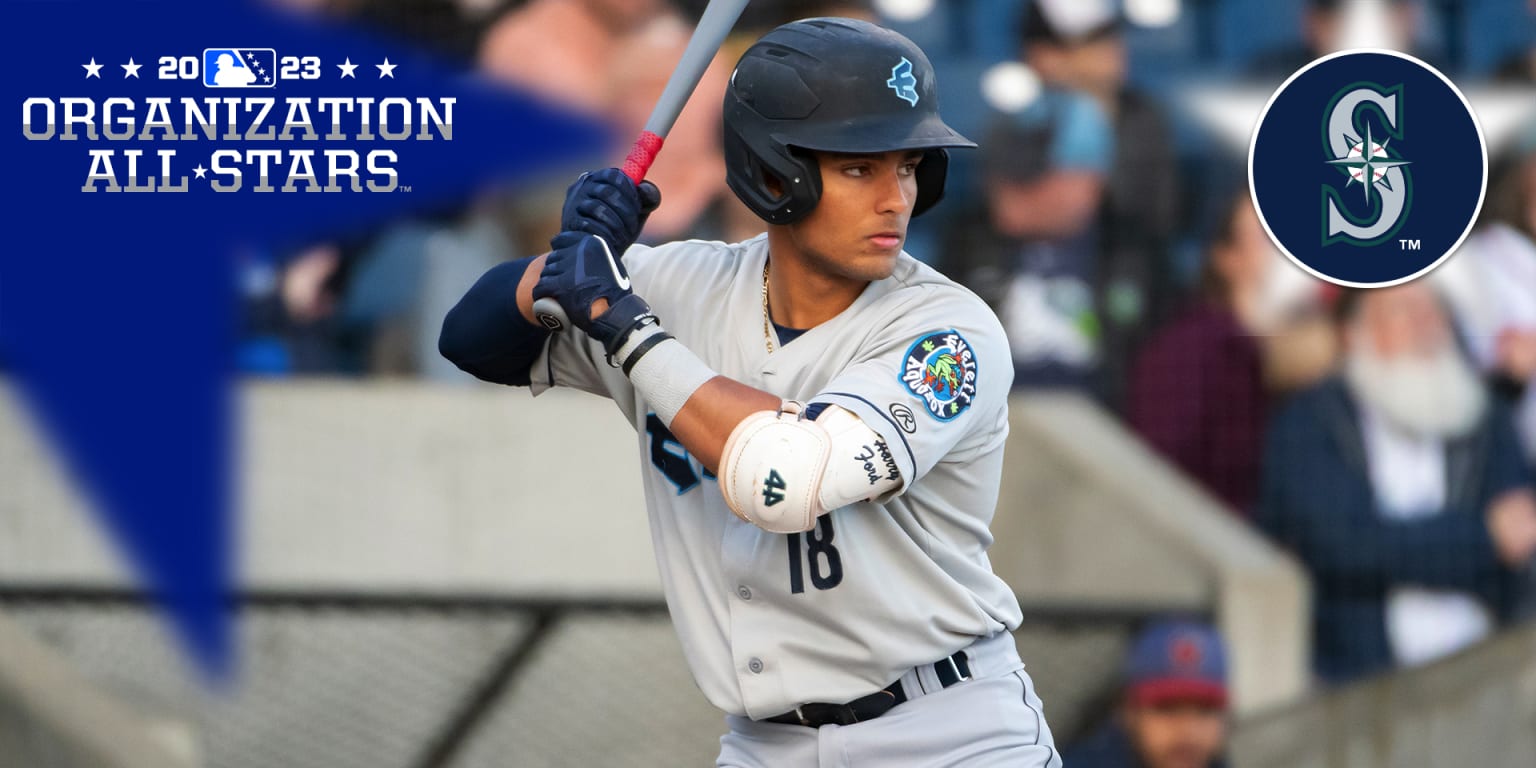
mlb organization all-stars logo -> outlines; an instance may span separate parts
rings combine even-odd
[[[399,177],[400,146],[415,141],[452,141],[454,97],[337,95],[337,90],[358,88],[359,78],[394,81],[397,65],[385,57],[381,63],[325,62],[317,55],[279,55],[275,48],[203,48],[200,55],[166,55],[121,63],[122,77],[103,77],[115,69],[93,57],[82,65],[85,95],[28,97],[22,104],[24,138],[32,142],[79,141],[87,165],[81,192],[185,192],[201,188],[217,192],[379,192],[412,191]],[[285,83],[283,96],[272,95],[280,83]]]
[[[1253,137],[1249,179],[1255,207],[1272,240],[1297,264],[1319,278],[1354,287],[1378,287],[1405,282],[1431,270],[1454,252],[1471,228],[1480,209],[1486,185],[1487,162],[1482,133],[1465,98],[1445,76],[1416,58],[1390,50],[1349,51],[1319,59],[1295,74],[1272,96]]]
[[[970,345],[957,331],[949,330],[926,335],[914,341],[905,355],[901,379],[908,390],[922,400],[928,413],[941,421],[951,421],[970,407],[976,394],[976,382],[978,374],[978,362]]]

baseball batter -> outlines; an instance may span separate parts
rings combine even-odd
[[[909,221],[942,197],[949,147],[975,146],[940,120],[933,69],[920,49],[904,37],[875,25],[843,19],[813,19],[790,23],[767,34],[742,56],[727,91],[724,114],[728,184],[767,224],[767,234],[736,244],[690,241],[651,248],[632,244],[661,194],[613,169],[583,175],[571,188],[551,253],[498,266],[476,284],[445,320],[440,346],[444,355],[480,379],[542,390],[567,385],[613,399],[636,428],[654,547],[671,615],[695,679],[709,701],[728,713],[719,766],[1060,766],[1042,707],[1009,634],[1022,618],[1013,592],[992,572],[986,553],[1002,465],[1012,367],[1004,333],[985,303],[901,250]],[[552,334],[535,321],[534,300],[553,297],[578,329]]]

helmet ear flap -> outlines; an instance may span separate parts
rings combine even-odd
[[[948,164],[948,153],[944,148],[927,149],[916,170],[916,176],[918,188],[917,198],[914,202],[912,216],[917,217],[938,203],[943,197]]]
[[[815,158],[808,153],[780,145],[751,146],[728,124],[724,144],[728,184],[748,207],[770,224],[788,224],[807,216],[815,206],[821,194],[821,178]]]

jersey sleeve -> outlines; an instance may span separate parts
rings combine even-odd
[[[535,396],[556,386],[573,388],[615,400],[627,412],[634,404],[634,388],[620,370],[608,364],[601,344],[575,328],[552,335],[530,371],[531,388]],[[655,249],[641,245],[633,245],[624,253],[623,261],[636,293],[645,299],[652,284]]]
[[[885,441],[897,463],[903,482],[876,501],[884,501],[902,493],[942,461],[962,461],[993,449],[1007,437],[1007,399],[1014,373],[1005,334],[990,309],[975,296],[958,288],[933,288],[885,313],[890,319],[872,334],[847,366],[833,378],[811,402],[834,404],[854,412]]]

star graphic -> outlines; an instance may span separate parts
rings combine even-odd
[[[195,174],[196,178],[203,179],[208,169],[204,167],[200,162],[199,165],[192,169]]]
[[[262,80],[265,83],[270,81],[270,77],[268,76],[263,75]]]
[[[120,65],[125,71],[125,79],[129,77],[139,78],[138,70],[144,65],[135,63],[134,59],[131,56],[129,62],[126,64]]]
[[[1368,124],[1364,140],[1357,138],[1353,139],[1346,157],[1329,161],[1327,163],[1347,168],[1351,180],[1346,183],[1346,188],[1356,182],[1361,182],[1366,198],[1366,203],[1370,203],[1371,190],[1378,184],[1390,189],[1390,185],[1384,180],[1387,171],[1394,167],[1408,165],[1409,161],[1397,161],[1381,159],[1390,157],[1386,150],[1386,145],[1389,141],[1377,144],[1371,136],[1371,128]]]
[[[390,63],[387,57],[386,57],[383,64],[375,65],[380,71],[380,78],[386,77],[394,78],[393,71],[397,65]]]
[[[93,77],[100,79],[99,71],[103,65],[97,64],[94,59],[94,57],[92,57],[89,64],[80,65],[87,70],[86,78],[88,79]]]
[[[343,63],[336,66],[342,71],[341,78],[355,78],[355,69],[359,66],[350,62],[349,56]]]

